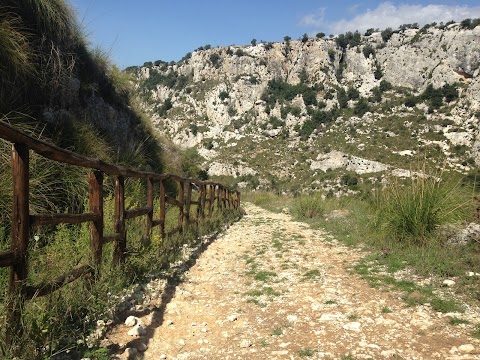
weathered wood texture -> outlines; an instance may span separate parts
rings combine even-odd
[[[10,267],[10,272],[7,295],[6,318],[9,333],[17,335],[21,334],[21,309],[25,300],[49,294],[83,276],[90,274],[93,280],[100,275],[103,244],[114,242],[113,263],[119,265],[123,264],[128,253],[126,220],[146,215],[145,236],[149,237],[154,227],[159,226],[160,235],[162,239],[177,233],[181,233],[185,227],[192,223],[196,224],[207,215],[212,216],[216,208],[218,212],[226,208],[226,188],[217,183],[183,178],[173,174],[159,174],[140,171],[110,164],[98,159],[91,159],[33,138],[5,123],[0,120],[0,138],[12,143],[11,157],[13,181],[13,197],[11,242],[10,249],[0,253],[0,267]],[[90,263],[78,267],[46,284],[27,286],[29,233],[32,228],[46,225],[69,224],[79,224],[90,222]],[[29,154],[30,150],[50,160],[91,169],[88,176],[89,192],[89,212],[81,214],[29,214]],[[115,188],[114,233],[104,236],[103,182],[105,175],[115,176]],[[127,177],[141,179],[145,179],[147,192],[146,207],[125,210],[125,181]],[[166,234],[166,203],[179,208],[179,213],[176,226]],[[167,196],[165,185],[167,178],[177,182],[178,189],[176,198]],[[158,197],[159,211],[159,219],[154,220],[155,186],[157,182],[159,187]],[[233,208],[240,208],[240,195],[237,191]],[[197,205],[197,218],[191,218],[191,205]],[[198,193],[198,199],[193,201],[192,194],[194,190]]]

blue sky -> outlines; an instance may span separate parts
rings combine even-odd
[[[239,0],[235,1],[223,0],[170,0],[70,0],[82,25],[87,33],[92,46],[99,46],[110,54],[112,61],[122,68],[132,65],[141,65],[146,61],[162,60],[166,61],[177,60],[200,46],[208,44],[213,46],[246,45],[253,39],[269,41],[280,41],[287,35],[294,39],[298,39],[305,33],[313,36],[320,30],[328,35],[357,30],[364,31],[368,28],[396,28],[401,24],[417,22],[421,25],[427,23],[480,17],[480,4],[478,0],[451,1],[433,1],[419,0],[415,2],[339,0],[333,1],[305,0]]]

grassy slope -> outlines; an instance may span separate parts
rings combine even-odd
[[[464,246],[448,244],[445,229],[447,224],[461,224],[472,221],[474,207],[471,200],[471,191],[448,184],[440,186],[436,183],[425,180],[399,187],[392,185],[379,196],[328,198],[324,200],[317,196],[301,196],[296,198],[275,195],[271,193],[246,193],[244,199],[275,212],[283,211],[286,207],[296,219],[306,222],[313,227],[326,229],[334,238],[351,246],[361,246],[366,252],[365,258],[358,263],[352,265],[352,270],[368,281],[372,286],[400,290],[408,306],[430,303],[435,310],[446,313],[453,312],[461,313],[464,308],[462,303],[480,306],[480,278],[476,276],[469,276],[467,272],[478,272],[480,268],[480,244],[477,239]],[[456,284],[451,291],[440,291],[443,279],[455,279]],[[479,324],[471,324],[473,336],[478,337]],[[409,224],[412,220],[421,231],[415,230]],[[439,211],[446,216],[437,216]],[[437,209],[429,213],[428,208]],[[434,226],[428,229],[428,222]],[[424,284],[427,278],[429,285]]]
[[[163,162],[164,153],[136,99],[131,93],[131,78],[116,68],[102,50],[89,48],[68,2],[64,0],[7,0],[0,8],[0,70],[0,120],[7,121],[31,135],[88,156],[115,163],[157,172],[164,170],[185,174],[195,171],[195,159],[182,154],[172,145],[164,144],[170,161]],[[147,243],[143,242],[144,221],[137,219],[128,221],[128,247],[134,254],[128,258],[125,269],[113,268],[112,263],[112,244],[105,246],[102,277],[92,287],[87,280],[79,280],[48,296],[30,301],[22,311],[24,335],[14,339],[14,347],[5,348],[3,331],[0,337],[0,354],[8,358],[15,356],[22,358],[44,358],[71,349],[81,358],[86,344],[81,342],[100,318],[108,318],[107,312],[115,305],[112,296],[163,267],[168,267],[169,262],[179,258],[179,252],[169,250],[184,243],[193,243],[198,236],[215,230],[238,214],[228,214],[224,217],[219,215],[178,237],[162,242],[156,231]],[[54,226],[35,229],[30,247],[29,283],[37,285],[48,282],[78,265],[87,263],[89,258],[89,227],[85,224],[80,226]],[[87,171],[46,160],[32,153],[30,168],[31,212],[59,212],[82,213],[87,205]],[[7,249],[10,243],[11,175],[9,152],[10,144],[0,140],[0,249]],[[145,184],[129,179],[126,183],[126,206],[132,208],[144,203]],[[99,127],[90,114],[92,103],[113,109],[115,116],[108,127]],[[107,176],[105,180],[105,214],[107,219],[113,219],[113,179]],[[115,121],[127,121],[128,143],[119,143],[117,137],[127,135],[117,133]],[[9,269],[1,268],[0,273],[1,303],[3,304]],[[177,214],[171,208],[167,215],[167,225],[176,224]],[[44,109],[55,116],[53,121],[43,117]],[[113,233],[113,223],[106,223],[105,232]],[[78,92],[71,93],[71,84],[78,82]],[[173,195],[176,191],[174,186],[169,186],[168,191]]]

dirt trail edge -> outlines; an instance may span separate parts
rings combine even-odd
[[[133,359],[263,359],[480,359],[480,340],[471,337],[465,327],[449,325],[449,314],[436,313],[427,305],[409,307],[400,299],[401,293],[373,288],[348,269],[364,255],[360,250],[346,247],[321,230],[313,230],[304,224],[292,221],[289,215],[272,213],[250,204],[243,204],[247,215],[229,228],[206,249],[181,279],[165,290],[157,308],[138,317],[148,332],[134,341],[144,343],[143,350],[129,356]],[[125,344],[133,338],[126,335],[130,328],[120,324],[108,335],[112,341]],[[127,351],[117,358],[128,359]]]

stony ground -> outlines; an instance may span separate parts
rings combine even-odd
[[[449,325],[449,317],[457,315],[437,313],[427,305],[407,307],[400,293],[373,288],[348,269],[364,255],[360,250],[343,246],[325,232],[310,229],[307,225],[292,221],[289,215],[272,213],[249,204],[244,204],[247,215],[209,245],[181,278],[169,283],[151,308],[133,314],[145,330],[145,334],[137,337],[126,335],[138,328],[120,324],[109,333],[109,340],[120,346],[118,358],[123,359],[328,359],[480,359],[480,340],[471,337],[465,325]],[[470,318],[480,316],[470,309]]]

